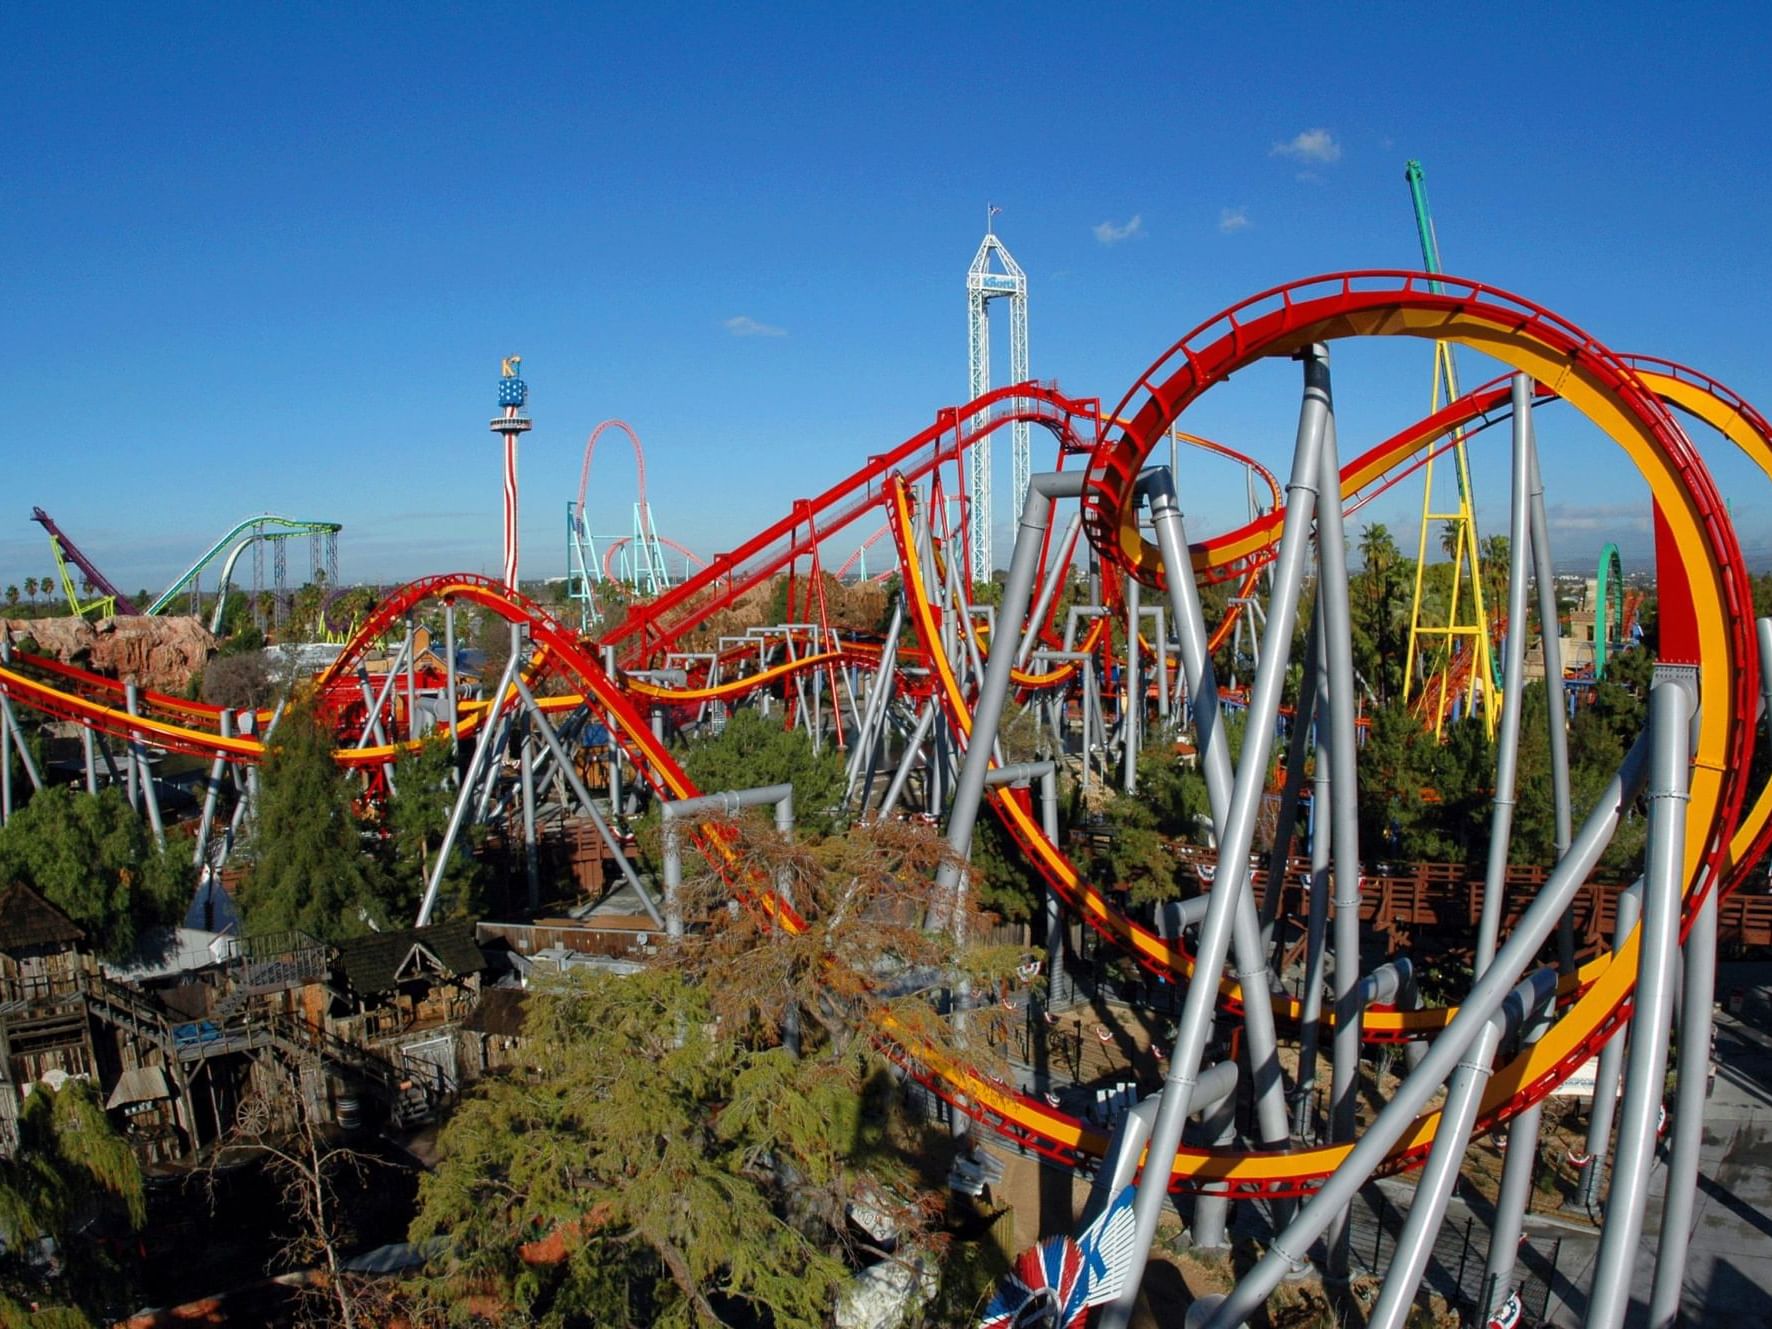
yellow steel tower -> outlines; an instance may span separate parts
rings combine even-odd
[[[1436,738],[1442,736],[1445,718],[1461,695],[1482,717],[1486,732],[1492,737],[1499,703],[1480,569],[1480,557],[1464,431],[1455,430],[1451,446],[1457,489],[1456,509],[1434,512],[1434,455],[1425,463],[1422,509],[1404,680],[1404,698],[1432,727]],[[1436,522],[1444,522],[1452,563],[1451,580],[1442,614],[1422,602],[1430,539]],[[1432,275],[1442,271],[1420,163],[1412,159],[1405,167],[1425,266]],[[1433,411],[1461,395],[1451,345],[1436,341],[1432,399]]]

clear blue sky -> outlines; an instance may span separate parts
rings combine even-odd
[[[521,352],[537,429],[522,444],[526,577],[563,571],[563,514],[591,426],[621,415],[642,434],[658,528],[705,553],[727,547],[965,396],[964,274],[993,200],[1001,234],[1030,275],[1033,372],[1111,401],[1179,334],[1241,296],[1294,277],[1348,267],[1417,265],[1402,165],[1423,158],[1448,269],[1530,295],[1619,349],[1657,352],[1702,367],[1764,405],[1772,402],[1762,303],[1772,281],[1772,156],[1765,127],[1772,24],[1758,7],[1555,6],[1506,22],[1475,6],[505,6],[6,6],[0,17],[6,207],[0,210],[0,400],[4,400],[0,583],[51,568],[30,506],[47,508],[127,590],[158,587],[237,518],[261,510],[341,521],[344,577],[386,579],[498,564],[498,443],[487,430],[500,356]],[[1590,557],[1606,533],[1641,553],[1647,502],[1616,454],[1572,422],[1547,415],[1540,427],[1562,563]],[[1426,406],[1429,351],[1413,343],[1337,355],[1344,452],[1408,423]],[[1254,372],[1187,423],[1273,459],[1290,440],[1295,370]],[[1772,487],[1704,439],[1751,552],[1772,556]],[[598,531],[626,529],[633,464],[612,446],[594,467],[592,513]],[[1227,525],[1240,481],[1222,467],[1198,470],[1187,499],[1198,530]],[[1478,461],[1483,525],[1503,528],[1506,476]],[[1413,492],[1370,513],[1411,534]]]

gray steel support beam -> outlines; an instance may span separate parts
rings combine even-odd
[[[883,820],[895,810],[913,768],[915,758],[927,741],[936,718],[936,702],[931,698],[925,701],[914,727],[902,750],[898,764],[874,819],[876,823]],[[925,772],[932,771],[934,759],[932,754],[925,758]]]
[[[1136,771],[1143,706],[1143,693],[1139,630],[1141,584],[1134,574],[1126,578],[1126,658],[1122,676],[1121,709],[1122,757],[1122,791],[1129,795],[1136,792]]]
[[[1078,1225],[1084,1226],[1105,1209],[1126,1185],[1131,1184],[1138,1174],[1153,1120],[1163,1098],[1161,1092],[1137,1103],[1114,1131],[1101,1166],[1097,1171]],[[1209,1112],[1228,1100],[1234,1105],[1239,1073],[1236,1062],[1223,1061],[1204,1068],[1194,1086],[1185,1115],[1195,1117]]]
[[[1618,1131],[1619,1145],[1603,1222],[1585,1329],[1619,1329],[1624,1320],[1643,1221],[1648,1179],[1656,1142],[1655,1125],[1664,1090],[1675,960],[1677,956],[1689,781],[1689,728],[1694,699],[1684,682],[1670,675],[1657,678],[1650,690],[1649,723],[1653,746],[1650,781],[1641,947],[1631,1022],[1632,1031]]]
[[[415,924],[422,928],[429,923],[446,865],[471,807],[475,804],[476,786],[484,780],[491,783],[487,773],[490,757],[498,741],[498,726],[496,722],[506,694],[511,687],[520,662],[519,654],[513,651],[497,686],[483,715],[476,746],[453,806],[448,824],[427,884]]]
[[[1209,1183],[1196,1195],[1190,1232],[1196,1249],[1224,1250],[1229,1248],[1228,1225],[1230,1202],[1223,1192],[1229,1188],[1222,1183]],[[1202,1131],[1213,1145],[1225,1148],[1234,1144],[1236,1137],[1236,1096],[1231,1092],[1206,1105],[1202,1122]]]
[[[394,680],[400,657],[396,655],[395,669],[390,669],[380,697],[373,695],[369,686],[366,668],[360,665],[357,674],[361,696],[366,708],[366,718],[355,747],[366,748],[372,736],[379,746],[388,746],[388,738],[380,719],[381,709],[385,704]],[[385,761],[380,764],[391,794],[396,791],[393,761]]]
[[[1225,833],[1234,799],[1228,738],[1220,721],[1216,682],[1206,645],[1208,640],[1190,560],[1186,552],[1185,524],[1175,496],[1174,477],[1155,469],[1140,478],[1140,490],[1147,498],[1171,596],[1170,608],[1182,664],[1182,676],[1187,676],[1221,862],[1225,853]],[[1246,874],[1233,903],[1231,946],[1235,976],[1244,993],[1244,1028],[1259,1137],[1264,1145],[1275,1148],[1285,1143],[1290,1131],[1282,1070],[1279,1064],[1265,948],[1252,886]],[[1281,650],[1278,667],[1283,677],[1287,651]],[[1271,745],[1271,715],[1266,740]]]
[[[1262,965],[1258,924],[1249,885],[1249,851],[1265,775],[1315,511],[1329,404],[1327,354],[1319,345],[1305,351],[1305,382],[1268,624],[1273,648],[1265,654],[1253,687],[1240,765],[1219,835],[1219,859],[1166,1080],[1166,1101],[1154,1126],[1148,1161],[1135,1200],[1135,1234],[1122,1293],[1103,1310],[1102,1329],[1126,1329],[1137,1301],[1181,1136],[1180,1107],[1191,1095],[1215,1012],[1218,982],[1228,955],[1239,905],[1246,901],[1257,961]],[[1180,517],[1172,478],[1159,469],[1148,492],[1172,598],[1172,611],[1190,684],[1203,756],[1226,740],[1216,715],[1217,696],[1206,688],[1201,618],[1189,558],[1179,540]],[[1271,1016],[1265,992],[1246,993],[1245,1014],[1264,1009]],[[1217,778],[1207,756],[1208,788],[1219,785],[1215,806],[1224,807],[1222,770]],[[1283,1097],[1277,1095],[1281,1139],[1287,1132]],[[1253,1063],[1261,1049],[1249,1048]]]
[[[0,705],[0,826],[4,826],[12,815],[12,745],[10,716],[6,707]]]
[[[1580,1168],[1576,1192],[1576,1201],[1590,1213],[1599,1200],[1600,1185],[1605,1172],[1617,1102],[1617,1091],[1629,1034],[1629,1024],[1619,1024],[1598,1054],[1595,1084],[1585,1145],[1587,1160]],[[1640,919],[1643,889],[1641,879],[1619,892],[1615,906],[1615,922],[1611,949],[1616,956]]]
[[[459,749],[454,599],[450,598],[444,601],[446,693],[445,697],[448,732],[452,754],[456,754]]]
[[[1015,652],[1006,631],[992,646],[974,707],[972,726],[948,818],[949,856],[938,873],[937,888],[944,913],[952,905],[954,918],[963,914],[964,872],[960,865],[969,858],[972,835],[984,789],[985,773],[990,763],[1008,693]],[[1043,546],[1053,499],[1080,495],[1085,477],[1083,472],[1042,473],[1031,478],[1001,604],[999,621],[1005,625],[1023,622],[1028,610],[1033,581]],[[961,624],[970,639],[970,624]]]
[[[557,731],[545,715],[519,673],[513,680],[520,697],[529,710],[532,722],[550,751],[556,764],[583,810],[592,821],[600,837],[613,856],[624,879],[637,895],[651,920],[662,928],[665,921],[650,893],[642,884],[625,852],[608,823],[597,809],[590,793],[570,758]]]
[[[1305,965],[1301,1003],[1300,1046],[1292,1132],[1301,1138],[1317,1139],[1314,1107],[1324,985],[1325,949],[1331,887],[1329,871],[1332,832],[1330,810],[1334,798],[1326,726],[1320,726],[1313,780],[1313,818],[1310,852],[1310,872]],[[1319,711],[1326,710],[1322,695],[1327,686],[1327,675],[1319,669],[1315,689]]]
[[[1530,526],[1547,694],[1551,769],[1555,823],[1555,852],[1559,859],[1567,850],[1572,832],[1573,819],[1568,750],[1566,702],[1556,588],[1543,486],[1531,418],[1527,421],[1530,485]],[[1559,966],[1566,975],[1575,972],[1575,943],[1573,911],[1559,924],[1558,947]]]
[[[521,741],[519,747],[519,781],[521,814],[524,842],[524,859],[528,906],[532,913],[540,907],[540,877],[534,770],[534,743],[527,716],[512,721],[521,726]]]
[[[1480,974],[1493,959],[1498,942],[1515,803],[1523,689],[1528,590],[1530,430],[1531,382],[1525,374],[1512,376],[1512,467],[1508,599],[1502,687],[1503,702],[1497,745],[1495,788],[1475,951],[1475,973]]]
[[[1324,501],[1318,506],[1317,543],[1319,560],[1318,603],[1322,614],[1321,661],[1327,676],[1324,715],[1331,735],[1333,906],[1330,925],[1334,963],[1332,977],[1336,1022],[1332,1038],[1331,1139],[1339,1143],[1352,1139],[1356,1130],[1362,1010],[1359,1003],[1361,866],[1358,838],[1357,725],[1358,696],[1352,658],[1351,620],[1335,420],[1329,394],[1327,354],[1320,361],[1326,415],[1324,444],[1318,463]],[[1348,1274],[1348,1228],[1345,1210],[1330,1226],[1327,1272],[1334,1279]]]
[[[416,661],[414,649],[414,621],[409,613],[405,621],[405,642],[403,652],[406,664],[407,696],[407,727],[406,736],[409,742],[417,739],[418,714],[416,686]]]
[[[12,743],[33,790],[40,791],[44,788],[43,779],[25,741],[23,730],[9,695],[0,692],[0,717],[4,718]],[[0,630],[0,665],[11,665],[11,645],[4,632]],[[7,768],[7,781],[10,785],[10,763],[5,758],[5,747],[0,744],[0,765]]]
[[[1272,932],[1283,890],[1287,864],[1296,830],[1297,819],[1318,696],[1320,615],[1313,609],[1306,640],[1304,659],[1288,748],[1286,774],[1277,815],[1275,841],[1269,860],[1267,887],[1261,902],[1260,915],[1265,945],[1272,945]]]
[[[154,780],[145,747],[139,735],[132,726],[129,747],[131,766],[138,770],[143,803],[146,809],[156,846],[163,849],[165,845],[165,833]],[[139,697],[137,685],[132,676],[126,683],[126,709],[131,717],[139,716]]]
[[[1543,1110],[1542,1103],[1535,1103],[1510,1122],[1507,1154],[1503,1168],[1485,1268],[1481,1308],[1487,1318],[1503,1305],[1516,1289],[1515,1269],[1537,1158],[1537,1145]]]
[[[735,791],[725,791],[682,800],[661,800],[659,804],[662,820],[662,867],[665,921],[668,938],[673,941],[681,940],[685,930],[681,907],[682,867],[680,826],[684,820],[709,813],[723,813],[730,818],[746,807],[776,806],[779,826],[780,805],[787,804],[788,825],[792,824],[792,784],[782,784]]]
[[[1710,1063],[1713,1006],[1715,997],[1718,889],[1713,882],[1695,915],[1684,945],[1683,985],[1677,1059],[1677,1081],[1662,1217],[1649,1306],[1648,1329],[1671,1329],[1678,1317],[1693,1223]]]
[[[1366,1329],[1402,1329],[1410,1311],[1465,1156],[1495,1054],[1505,1036],[1555,999],[1556,971],[1542,968],[1517,986],[1501,1010],[1487,1020],[1467,1054],[1458,1061],[1451,1078],[1440,1121],[1378,1299],[1366,1322]]]
[[[1262,1257],[1197,1329],[1233,1329],[1248,1320],[1382,1163],[1512,991],[1514,983],[1536,955],[1610,841],[1622,817],[1643,788],[1648,768],[1648,743],[1640,736],[1572,843],[1570,854],[1555,868],[1502,946],[1489,970],[1477,980],[1445,1030],[1433,1041],[1419,1066],[1400,1081],[1389,1100],[1319,1190],[1301,1209]]]
[[[895,597],[891,618],[872,685],[866,692],[865,706],[851,750],[846,775],[846,801],[852,798],[865,770],[869,787],[878,758],[879,730],[884,718],[892,686],[898,643],[903,621],[903,595]],[[867,790],[863,789],[863,805],[865,809]]]
[[[624,802],[621,780],[621,748],[615,738],[616,726],[613,712],[605,712],[605,726],[608,737],[608,769],[607,776],[612,820],[624,816]],[[616,652],[614,646],[605,646],[603,652],[603,664],[605,673],[612,683],[619,682],[619,672],[616,662]]]
[[[1040,631],[1050,613],[1052,604],[1064,581],[1081,527],[1082,517],[1080,510],[1072,514],[1063,534],[1054,546],[1060,553],[1047,561],[1046,573],[1017,648],[1015,658],[1015,666],[1024,669],[1039,641]]]
[[[218,751],[211,764],[206,783],[206,792],[194,849],[193,864],[201,867],[206,860],[208,839],[212,826],[225,766],[224,756]],[[219,715],[219,733],[224,739],[232,736],[234,729],[234,715],[232,710],[224,708]],[[90,771],[90,748],[88,748],[88,763]],[[90,731],[83,729],[83,733],[90,737]]]

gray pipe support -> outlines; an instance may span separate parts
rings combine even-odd
[[[1693,698],[1683,682],[1667,673],[1651,686],[1648,710],[1653,749],[1648,818],[1641,947],[1631,1022],[1632,1032],[1618,1132],[1618,1151],[1606,1207],[1585,1329],[1619,1329],[1624,1320],[1643,1221],[1648,1179],[1656,1142],[1655,1124],[1664,1089],[1674,968],[1677,953],[1688,797],[1689,728]]]
[[[1391,1098],[1334,1171],[1259,1260],[1199,1329],[1233,1329],[1247,1321],[1381,1164],[1511,992],[1515,981],[1536,955],[1610,841],[1623,814],[1643,789],[1648,765],[1648,743],[1639,736],[1572,843],[1570,854],[1555,868],[1504,943],[1488,971],[1478,979],[1446,1029],[1433,1041],[1420,1065],[1399,1083]]]
[[[1272,932],[1284,886],[1286,868],[1296,830],[1298,806],[1301,797],[1318,692],[1320,615],[1313,611],[1307,637],[1299,690],[1288,747],[1286,771],[1277,818],[1275,840],[1269,861],[1267,886],[1259,908],[1265,946],[1272,945]]]
[[[429,923],[444,871],[469,810],[475,799],[475,788],[484,775],[492,752],[497,743],[496,723],[506,692],[510,689],[518,667],[519,655],[513,651],[482,720],[479,735],[467,772],[458,791],[438,854],[430,874],[415,925],[422,928]]]
[[[1542,481],[1532,420],[1527,421],[1529,458],[1531,541],[1537,587],[1543,659],[1547,689],[1551,773],[1555,819],[1555,852],[1559,859],[1569,846],[1573,819],[1567,743],[1567,715],[1556,586]],[[1558,965],[1565,975],[1575,972],[1575,943],[1573,911],[1558,925]]]
[[[1543,1107],[1537,1102],[1514,1118],[1509,1126],[1508,1145],[1489,1242],[1480,1307],[1487,1317],[1492,1316],[1516,1289],[1515,1271],[1536,1162]]]
[[[618,818],[624,815],[624,802],[621,779],[621,748],[615,738],[616,724],[613,712],[608,710],[603,717],[608,738],[607,777],[611,818]],[[603,651],[603,665],[605,673],[612,683],[619,681],[615,647],[606,644]]]
[[[1248,885],[1250,844],[1270,750],[1315,508],[1328,407],[1326,352],[1315,346],[1307,353],[1304,389],[1268,624],[1274,647],[1264,655],[1252,692],[1240,766],[1221,825],[1218,867],[1200,934],[1193,978],[1187,988],[1166,1082],[1166,1101],[1154,1125],[1148,1161],[1135,1200],[1135,1236],[1122,1293],[1103,1311],[1102,1329],[1126,1329],[1140,1289],[1182,1133],[1180,1106],[1191,1094],[1215,1011],[1218,979],[1224,968],[1239,903],[1246,900],[1257,962],[1261,964],[1259,926]],[[1179,541],[1180,516],[1172,478],[1161,469],[1148,473],[1155,482],[1147,489],[1172,596],[1172,610],[1191,684],[1195,663],[1201,662],[1201,684],[1192,686],[1196,724],[1207,763],[1209,795],[1217,784],[1216,807],[1222,807],[1228,751],[1215,777],[1210,751],[1226,741],[1221,726],[1215,722],[1216,694],[1207,690],[1197,588],[1189,601],[1186,591],[1193,586],[1191,563]],[[1245,1015],[1270,1010],[1263,991],[1245,996]],[[1283,1098],[1276,1094],[1282,1139],[1287,1131]],[[1252,1064],[1261,1050],[1250,1045]]]
[[[845,799],[852,798],[865,766],[871,777],[876,758],[877,728],[885,712],[903,619],[903,598],[899,596],[894,598],[893,611],[872,686],[867,690],[865,707],[848,765]]]
[[[1310,873],[1305,966],[1302,997],[1299,1058],[1292,1131],[1301,1139],[1317,1137],[1312,1101],[1315,1095],[1324,984],[1325,947],[1331,886],[1329,872],[1332,831],[1330,809],[1333,799],[1327,726],[1319,726],[1313,781],[1313,812],[1310,854]],[[1320,667],[1316,672],[1316,706],[1319,714],[1328,709],[1323,694],[1327,686],[1327,675]]]
[[[1015,651],[1006,639],[993,640],[974,709],[972,726],[948,818],[949,856],[938,872],[937,887],[945,910],[948,897],[953,899],[955,916],[959,915],[964,892],[962,864],[969,858],[972,835],[1008,692]],[[1019,623],[1025,618],[1053,499],[1080,495],[1085,477],[1083,472],[1042,473],[1031,477],[1002,600],[1000,622]]]
[[[1126,580],[1127,633],[1125,664],[1122,675],[1121,703],[1122,759],[1122,791],[1129,795],[1136,791],[1136,771],[1143,706],[1139,629],[1141,585],[1136,576],[1129,575]]]
[[[1072,515],[1055,547],[1059,552],[1057,557],[1048,560],[1046,573],[1016,651],[1015,662],[1017,668],[1024,668],[1038,643],[1040,630],[1050,612],[1052,604],[1064,580],[1081,527],[1082,517],[1080,509]]]
[[[1502,687],[1504,700],[1497,743],[1496,782],[1475,953],[1475,971],[1480,974],[1492,960],[1497,944],[1515,803],[1523,687],[1528,581],[1531,381],[1525,374],[1515,374],[1512,379],[1512,467],[1508,599]]]
[[[913,730],[902,750],[900,760],[874,819],[876,824],[891,814],[898,802],[912,769],[913,759],[926,742],[936,717],[936,702],[931,698],[926,700]],[[926,770],[933,770],[933,756],[926,759]]]
[[[1317,370],[1324,399],[1324,444],[1318,461],[1319,481],[1326,499],[1318,506],[1317,543],[1320,571],[1317,590],[1322,619],[1322,662],[1327,675],[1324,716],[1330,732],[1332,841],[1334,905],[1330,923],[1334,960],[1332,979],[1337,1021],[1333,1032],[1331,1138],[1338,1142],[1353,1138],[1356,1123],[1362,1011],[1357,997],[1360,962],[1359,908],[1361,896],[1356,735],[1358,698],[1352,658],[1351,625],[1336,429],[1325,353],[1306,360],[1306,375]],[[1344,1213],[1330,1227],[1328,1271],[1331,1277],[1346,1276],[1349,1234]]]
[[[1504,1038],[1554,999],[1557,979],[1554,969],[1541,969],[1515,987],[1501,1009],[1485,1022],[1468,1054],[1459,1060],[1450,1081],[1440,1121],[1378,1299],[1366,1323],[1366,1329],[1400,1329],[1407,1319],[1466,1152],[1495,1053]]]
[[[596,808],[590,792],[576,769],[554,727],[542,711],[530,690],[519,674],[513,680],[520,697],[529,709],[533,722],[580,805],[592,821],[605,845],[611,852],[626,882],[636,892],[653,924],[663,926],[665,920],[635,872],[631,863],[609,825]]]
[[[10,696],[0,692],[0,715],[4,716],[11,734],[13,744],[28,778],[34,790],[41,791],[44,785],[42,776],[25,742],[23,729],[20,724]],[[6,641],[4,633],[0,633],[0,664],[11,664],[10,644]],[[4,749],[0,747],[0,764],[9,764],[4,761]]]
[[[1629,1035],[1627,1023],[1615,1029],[1599,1052],[1585,1148],[1589,1160],[1580,1167],[1576,1197],[1581,1206],[1591,1212],[1597,1201],[1609,1151],[1617,1097],[1617,1088]],[[1640,879],[1619,893],[1615,905],[1615,923],[1612,938],[1612,952],[1617,955],[1636,926],[1641,914],[1642,883]]]
[[[456,658],[454,604],[453,597],[444,600],[446,699],[446,711],[452,756],[458,751],[458,728]]]
[[[156,846],[163,849],[165,844],[165,834],[153,776],[145,746],[133,726],[130,733],[129,749],[132,766],[139,770],[140,787]],[[138,687],[132,676],[126,684],[126,708],[132,718],[139,714]],[[23,754],[22,733],[19,737],[19,748]],[[27,756],[27,770],[31,769]]]
[[[747,807],[776,806],[779,826],[782,815],[780,809],[785,803],[787,823],[791,827],[793,788],[789,782],[751,789],[727,791],[680,800],[661,800],[665,918],[668,937],[673,941],[681,939],[684,933],[680,896],[682,881],[680,822],[702,814],[719,812],[731,817]]]
[[[219,750],[212,762],[207,779],[205,797],[195,844],[193,864],[202,867],[207,853],[207,844],[212,825],[226,760]],[[219,714],[219,732],[223,739],[233,736],[233,710],[225,708]],[[87,756],[89,774],[91,769],[90,730],[82,729],[88,741]]]
[[[1208,640],[1172,475],[1158,468],[1140,476],[1140,489],[1147,499],[1170,593],[1170,609],[1200,745],[1221,865],[1226,853],[1226,830],[1234,800],[1228,738],[1221,723],[1215,674],[1206,645]],[[1236,977],[1245,995],[1243,1017],[1259,1137],[1264,1145],[1274,1148],[1287,1142],[1290,1127],[1269,997],[1271,989],[1259,915],[1248,875],[1247,844],[1241,857],[1243,879],[1234,896],[1231,945]],[[1296,582],[1293,600],[1285,615],[1272,699],[1265,721],[1258,721],[1252,705],[1250,723],[1263,725],[1260,781],[1272,740],[1272,716],[1277,708],[1296,611]],[[1301,518],[1301,529],[1308,528],[1309,512]],[[1304,556],[1301,540],[1299,577]],[[1307,427],[1301,410],[1301,432]]]
[[[1092,1183],[1090,1193],[1079,1220],[1079,1226],[1085,1226],[1107,1207],[1123,1188],[1136,1178],[1149,1136],[1151,1123],[1163,1098],[1160,1092],[1134,1106],[1113,1133],[1107,1151]],[[1196,1117],[1211,1110],[1227,1099],[1234,1104],[1239,1072],[1235,1062],[1223,1061],[1203,1069],[1188,1103],[1186,1115]]]
[[[10,718],[4,705],[0,705],[0,826],[4,826],[12,817],[12,746]]]
[[[1716,970],[1717,918],[1717,887],[1713,882],[1695,916],[1684,946],[1682,1008],[1677,1059],[1677,1082],[1662,1218],[1649,1306],[1648,1329],[1671,1329],[1678,1316],[1693,1222],[1709,1073]]]

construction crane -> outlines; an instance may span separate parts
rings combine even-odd
[[[1403,690],[1405,703],[1417,702],[1431,717],[1435,738],[1442,736],[1446,716],[1459,699],[1452,689],[1457,644],[1463,641],[1474,657],[1460,673],[1466,678],[1468,707],[1482,715],[1486,733],[1492,738],[1498,709],[1490,628],[1484,604],[1479,548],[1464,430],[1455,430],[1451,447],[1457,486],[1457,506],[1449,511],[1434,511],[1434,453],[1425,463],[1421,517]],[[1431,528],[1434,522],[1448,523],[1453,571],[1442,623],[1425,622],[1423,599]],[[1443,271],[1421,163],[1410,159],[1406,173],[1425,271],[1437,275]],[[1451,344],[1436,340],[1432,396],[1433,411],[1461,396]],[[1466,568],[1469,582],[1469,621],[1461,621]],[[1439,294],[1444,286],[1435,280],[1429,288]],[[1439,668],[1429,668],[1429,659],[1438,659]]]

